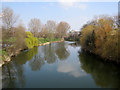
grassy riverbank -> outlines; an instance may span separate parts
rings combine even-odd
[[[2,50],[0,50],[0,59],[1,57],[0,63],[0,67],[4,64],[10,61],[11,61],[11,57],[16,56],[17,55],[25,49],[31,49],[29,48],[25,48],[22,50],[20,50],[15,53],[15,55],[9,56],[7,52],[8,51]],[[63,39],[55,38],[50,40],[47,38],[38,38],[38,45],[36,46],[40,46],[47,45],[53,43],[63,42],[65,40]]]

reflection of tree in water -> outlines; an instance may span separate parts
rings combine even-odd
[[[40,69],[43,64],[44,64],[44,60],[39,56],[41,55],[35,55],[31,61],[29,63],[30,66],[33,71],[41,70]]]
[[[80,61],[82,65],[82,67],[87,73],[91,74],[93,78],[96,83],[96,85],[103,87],[118,88],[120,88],[120,66],[117,65],[112,63],[105,62],[100,60],[96,57],[93,55],[87,53],[83,51],[81,51],[79,55]]]
[[[40,70],[41,66],[45,64],[45,61],[50,64],[56,62],[57,56],[56,58],[56,54],[60,60],[64,60],[65,59],[69,56],[69,52],[66,50],[65,43],[52,43],[54,44],[39,47],[39,49],[41,49],[39,53],[38,52],[38,47],[34,47],[34,48],[27,51],[28,52],[23,52],[18,55],[15,57],[13,59],[9,64],[4,65],[2,69],[3,79],[3,85],[2,83],[3,88],[7,87],[5,88],[11,87],[9,88],[24,87],[25,85],[25,79],[24,75],[23,71],[24,73],[24,68],[23,64],[26,64],[26,62],[29,62],[29,65],[33,71],[35,71]]]
[[[44,60],[46,60],[48,64],[50,64],[56,62],[56,58],[55,51],[54,42],[53,44],[44,46],[43,51],[44,49],[43,53],[44,51]]]
[[[3,88],[6,87],[8,88],[9,87],[13,88],[18,87],[24,87],[25,84],[23,72],[24,72],[23,69],[24,67],[21,65],[25,64],[25,63],[33,58],[33,56],[37,54],[37,49],[39,48],[35,47],[34,48],[30,50],[27,52],[20,53],[18,56],[14,57],[12,61],[8,64],[4,65],[2,68],[2,72],[3,80],[2,81],[3,85],[2,83]],[[19,85],[16,84],[19,83]]]
[[[78,47],[80,47],[80,43],[81,42],[77,41],[73,43],[68,44],[75,48]]]
[[[3,66],[2,69],[2,87],[5,88],[11,88],[24,87],[25,83],[23,71],[23,67],[21,65],[17,64],[10,62],[12,63]],[[20,85],[17,84],[18,82],[19,84]]]
[[[56,46],[56,51],[55,49],[56,54],[60,60],[65,60],[70,54],[66,49],[68,48],[66,47],[65,46],[65,42],[61,43],[57,43]]]
[[[20,53],[20,54],[15,57],[14,57],[12,61],[14,61],[18,64],[24,65],[22,64],[24,64],[28,61],[30,61],[33,57],[33,56],[37,54],[38,50],[38,47],[35,47],[29,50],[30,51]]]

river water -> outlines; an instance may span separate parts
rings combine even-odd
[[[105,88],[120,88],[120,66],[116,64],[108,62],[105,62],[99,58],[91,54],[85,53],[87,52],[82,51],[81,47],[78,43],[65,41],[66,42],[57,43],[53,43],[50,45],[35,47],[34,48],[29,50],[30,51],[25,51],[14,57],[12,61],[7,64],[4,65],[2,69],[2,87],[5,88]]]

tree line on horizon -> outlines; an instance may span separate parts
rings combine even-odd
[[[0,50],[0,52],[4,55],[12,56],[13,55],[17,52],[26,48],[33,48],[34,46],[38,46],[38,44],[48,42],[57,41],[55,40],[60,40],[66,36],[67,32],[70,28],[70,26],[67,22],[63,21],[62,21],[58,23],[52,20],[48,20],[46,24],[42,24],[42,23],[39,18],[32,18],[29,22],[28,27],[28,31],[26,28],[24,25],[25,24],[19,23],[18,25],[19,17],[19,16],[15,14],[13,10],[11,8],[7,7],[2,9],[2,17],[0,18],[2,22],[2,26],[0,30],[1,30],[0,32],[2,32],[2,41],[1,39],[2,45],[2,50]]]

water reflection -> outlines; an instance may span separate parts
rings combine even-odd
[[[39,71],[41,67],[45,64],[45,61],[49,64],[55,63],[57,58],[57,54],[59,58],[60,56],[60,60],[63,59],[67,58],[69,55],[69,54],[66,49],[65,47],[65,43],[64,42],[61,44],[54,44],[54,43],[50,45],[46,45],[41,47],[35,47],[32,49],[31,49],[28,51],[20,53],[18,56],[14,57],[12,61],[9,63],[3,66],[2,71],[3,76],[2,83],[3,81],[3,86],[1,87],[9,87],[13,88],[18,87],[24,87],[25,85],[24,68],[25,68],[24,66],[28,61],[28,64],[30,67],[32,71]],[[61,53],[62,50],[62,55]],[[59,51],[60,49],[60,53]]]
[[[120,66],[119,66],[116,64],[106,62],[102,61],[97,57],[96,57],[91,54],[89,54],[83,51],[81,51],[80,54],[79,59],[82,64],[82,66],[81,66],[83,70],[89,74],[91,74],[96,84],[97,85],[104,88],[104,87],[113,88],[120,88]]]
[[[7,88],[12,87],[10,88],[15,88],[21,86],[19,87],[24,87],[25,83],[24,76],[23,71],[24,73],[24,68],[18,64],[17,64],[12,63],[8,64],[2,67],[2,75],[3,73],[2,82],[2,87],[6,88],[7,86]],[[16,84],[19,83],[19,86]]]
[[[12,62],[16,63],[17,64],[23,65],[24,64],[28,61],[30,61],[33,57],[34,56],[38,53],[38,47],[33,47],[35,48],[28,50],[30,51],[20,53],[19,55],[13,58]]]
[[[68,44],[75,48],[78,47],[80,47],[80,42],[78,41],[74,42],[70,42],[72,43]]]
[[[12,61],[11,62],[7,64],[2,67],[2,77],[3,75],[2,84],[3,82],[2,87],[9,87],[13,88],[20,87],[24,87],[25,86],[25,82],[24,77],[25,79],[23,72],[24,74],[24,67],[22,65],[26,63],[28,61],[32,59],[35,54],[36,56],[38,48],[36,47],[32,49],[27,52],[20,53],[18,56],[14,57]]]
[[[58,43],[60,44],[56,44],[56,52],[55,50],[56,54],[60,60],[65,60],[70,54],[67,50],[67,44],[65,47],[65,43]]]
[[[71,63],[69,61],[67,62],[62,62],[58,64],[58,66],[57,71],[60,72],[69,74],[75,77],[79,77],[87,75],[79,69],[79,63],[73,63],[75,62]]]
[[[35,55],[32,60],[30,60],[29,64],[31,68],[33,71],[37,71],[40,70],[41,66],[45,64],[44,60],[39,56],[37,55]]]
[[[3,87],[9,87],[13,88],[18,87],[56,87],[83,87],[120,87],[119,85],[120,81],[120,69],[119,71],[120,66],[116,65],[112,63],[107,63],[100,60],[96,57],[90,54],[84,52],[81,50],[78,54],[78,50],[81,49],[79,45],[79,44],[71,42],[63,42],[61,43],[52,43],[51,45],[47,45],[38,47],[33,47],[35,48],[28,50],[30,51],[23,52],[17,56],[13,58],[13,60],[9,63],[3,66],[2,70],[3,78],[2,83],[3,81]],[[29,81],[32,80],[32,82]],[[57,84],[56,82],[57,79]]]
[[[44,46],[43,50],[45,62],[46,60],[48,64],[52,64],[52,63],[56,62],[56,58],[55,51],[54,44],[50,44],[52,45],[48,45]]]

